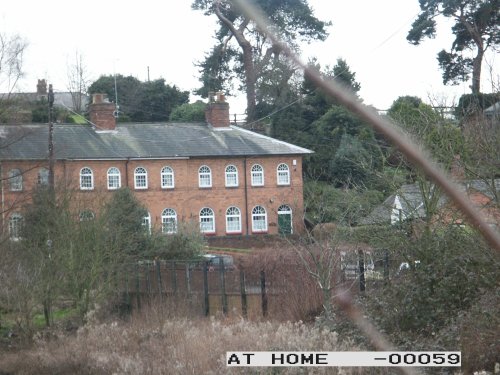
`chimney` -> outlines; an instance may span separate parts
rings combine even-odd
[[[46,96],[47,94],[47,84],[45,79],[38,79],[37,88],[37,96]]]
[[[206,122],[210,125],[215,128],[228,128],[230,124],[229,113],[229,104],[225,101],[225,97],[224,93],[220,92],[214,93],[209,91],[209,101],[205,110],[205,114]]]
[[[115,130],[116,126],[116,120],[115,115],[116,107],[114,103],[110,103],[108,99],[106,94],[97,93],[92,95],[92,103],[89,107],[90,117],[90,121],[100,130]]]

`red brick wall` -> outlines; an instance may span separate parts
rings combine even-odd
[[[119,168],[121,175],[121,186],[128,186],[150,212],[153,226],[158,229],[161,227],[161,214],[164,208],[172,208],[176,211],[179,221],[199,220],[199,212],[204,207],[210,207],[215,213],[215,236],[226,236],[225,214],[228,207],[235,206],[241,210],[242,235],[247,234],[247,216],[248,220],[248,234],[252,234],[251,211],[257,204],[266,208],[269,234],[278,234],[278,219],[277,210],[280,205],[287,204],[292,208],[293,226],[294,234],[303,230],[303,195],[302,162],[301,156],[284,156],[282,157],[255,157],[246,159],[246,175],[247,187],[245,200],[245,158],[240,158],[156,160],[82,161],[60,161],[56,163],[55,178],[57,187],[65,186],[75,193],[73,201],[80,208],[96,210],[104,200],[108,199],[113,192],[107,189],[107,172],[110,167]],[[30,192],[36,185],[39,167],[46,166],[46,162],[2,162],[2,179],[3,194],[2,211],[7,211],[3,216],[8,218],[10,211],[20,211],[24,203],[29,201]],[[23,192],[11,192],[5,179],[11,168],[20,168],[23,172]],[[93,191],[80,191],[79,186],[79,172],[84,166],[93,169],[94,187]],[[174,171],[175,185],[173,189],[161,189],[160,170],[165,166],[170,166]],[[148,188],[143,190],[134,189],[134,171],[136,167],[144,167],[148,173]],[[199,188],[198,171],[201,165],[209,166],[212,174],[212,188]],[[287,163],[290,171],[290,186],[281,186],[277,185],[277,166],[281,163]],[[264,169],[264,186],[258,187],[251,186],[251,166],[259,163]],[[231,164],[238,168],[238,187],[225,187],[225,167]]]

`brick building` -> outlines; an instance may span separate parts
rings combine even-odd
[[[113,191],[121,187],[129,187],[150,213],[144,219],[144,224],[167,233],[176,231],[178,222],[197,221],[203,234],[216,236],[291,233],[299,232],[303,227],[303,196],[302,157],[312,151],[229,125],[229,106],[221,93],[211,98],[206,109],[206,123],[117,124],[113,115],[115,106],[102,95],[96,94],[90,107],[92,125],[54,124],[54,147],[55,159],[54,176],[56,187],[64,187],[74,194],[74,201],[82,215],[98,214],[98,202],[109,198]],[[0,127],[0,161],[2,208],[2,227],[15,239],[18,235],[18,229],[22,219],[22,207],[38,184],[48,184],[48,125],[6,125]]]

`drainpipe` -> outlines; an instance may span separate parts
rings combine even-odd
[[[128,167],[130,159],[131,158],[127,158],[125,164],[125,186],[128,187],[129,187],[129,178]]]
[[[1,226],[2,234],[4,230],[5,218],[5,199],[4,190],[3,171],[2,164],[0,161],[0,182],[1,196],[1,200],[2,220],[2,228]]]
[[[247,177],[247,158],[245,155],[244,160],[244,190],[245,210],[245,217],[246,231],[246,235],[249,236],[249,229],[248,210],[248,196]]]

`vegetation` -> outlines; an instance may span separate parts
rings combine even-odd
[[[139,122],[158,121],[168,121],[173,108],[189,102],[189,92],[180,90],[175,86],[166,85],[164,78],[146,82],[142,82],[136,78],[131,76],[115,75],[117,76],[109,76],[102,76],[88,87],[89,96],[95,93],[103,93],[107,94],[109,99],[114,101],[117,96],[120,112],[119,121],[135,121]],[[115,78],[117,92],[115,94]]]
[[[185,103],[173,109],[170,115],[170,121],[177,122],[205,122],[205,110],[206,104],[202,101],[199,100],[194,103]]]
[[[293,75],[294,69],[282,59],[283,49],[281,45],[272,43],[254,23],[254,22],[242,13],[235,2],[231,1],[194,0],[192,4],[193,9],[204,11],[206,15],[216,15],[220,27],[216,34],[217,40],[216,45],[200,64],[201,80],[203,86],[196,93],[206,98],[209,91],[223,90],[229,92],[228,84],[232,78],[238,78],[243,84],[247,102],[247,117],[248,121],[256,120],[257,92],[266,87],[266,83],[273,82],[267,86],[281,87],[286,86]],[[259,5],[272,21],[280,34],[288,44],[298,49],[298,41],[324,40],[328,36],[326,29],[329,24],[318,19],[313,15],[311,9],[306,1],[284,0],[279,1],[271,0],[258,0],[255,5]],[[260,102],[265,98],[261,95]]]
[[[146,213],[128,189],[117,190],[108,202],[93,202],[100,215],[82,214],[84,203],[74,201],[69,192],[58,192],[56,200],[49,190],[39,189],[26,209],[26,228],[20,241],[1,241],[0,286],[0,312],[11,320],[0,328],[0,344],[14,342],[5,334],[14,332],[30,340],[35,337],[36,348],[0,355],[1,371],[32,373],[152,373],[154,369],[172,368],[178,373],[225,373],[224,355],[227,350],[372,350],[374,343],[362,332],[352,313],[346,312],[339,286],[347,286],[365,315],[401,350],[462,350],[465,372],[494,367],[498,352],[498,332],[491,328],[499,326],[498,256],[473,229],[439,219],[441,191],[382,137],[312,84],[308,76],[300,76],[282,57],[280,48],[263,40],[259,31],[237,11],[232,1],[194,0],[193,7],[219,17],[218,42],[201,64],[202,95],[238,78],[245,82],[249,119],[267,115],[272,136],[316,151],[304,161],[305,180],[304,189],[306,219],[317,227],[304,238],[294,238],[278,252],[266,251],[243,254],[241,264],[253,277],[265,271],[273,288],[282,292],[270,308],[270,319],[301,321],[294,324],[226,318],[200,319],[191,299],[185,305],[167,303],[137,312],[121,321],[109,324],[112,308],[101,311],[108,323],[98,324],[94,315],[104,303],[116,308],[115,290],[128,266],[140,259],[192,259],[198,257],[206,244],[197,224],[179,225],[175,234],[164,235],[156,227],[150,234],[141,223]],[[421,13],[408,37],[415,44],[434,33],[436,15],[456,17],[455,31],[456,39],[451,52],[439,53],[446,82],[455,82],[473,73],[473,94],[460,98],[457,124],[414,96],[397,97],[387,115],[448,171],[458,162],[466,178],[480,178],[490,186],[488,208],[500,210],[500,198],[494,179],[499,177],[499,142],[492,123],[480,111],[497,102],[499,94],[479,94],[477,63],[486,49],[498,45],[498,36],[488,34],[495,23],[495,2],[421,1]],[[203,103],[188,104],[188,94],[166,84],[164,80],[142,82],[132,77],[116,76],[122,121],[203,121]],[[302,32],[305,40],[325,38],[327,24],[315,19],[305,1],[258,1],[295,48]],[[416,183],[422,193],[426,222],[416,220],[390,225],[360,226],[362,219],[404,183]],[[342,285],[340,253],[344,250],[371,250],[379,267],[382,262],[389,270],[364,293],[353,293],[360,280]],[[346,89],[358,94],[361,86],[345,60],[339,59],[332,68],[310,62],[324,77],[341,83]],[[114,99],[114,77],[104,75],[91,86],[90,92],[104,92]],[[62,319],[73,320],[76,313],[81,327],[74,336],[61,335],[58,327]],[[46,340],[34,332],[43,324],[57,334]],[[44,103],[38,103],[32,115],[44,122]],[[468,60],[461,53],[472,47],[477,49],[477,57]],[[478,27],[473,34],[469,27],[473,19]],[[461,217],[451,206],[451,218]]]
[[[199,224],[194,222],[189,222],[187,223],[179,223],[176,229],[176,233],[165,235],[160,232],[151,234],[149,250],[146,253],[148,257],[166,260],[173,260],[177,259],[184,260],[191,260],[199,258],[206,244],[205,238],[199,229]]]
[[[420,0],[421,11],[408,34],[407,39],[410,43],[417,45],[424,39],[428,37],[434,37],[436,33],[436,17],[443,16],[452,19],[455,23],[451,30],[455,36],[450,52],[443,50],[438,54],[438,61],[443,73],[443,82],[454,84],[463,81],[468,81],[472,72],[472,94],[480,94],[481,68],[485,52],[489,49],[494,50],[500,43],[500,37],[498,32],[499,16],[499,6],[497,0],[478,1],[454,0]],[[469,57],[469,51],[474,51],[475,57]]]
[[[23,351],[16,355],[0,351],[0,361],[3,371],[10,373],[16,372],[45,375],[52,374],[106,374],[110,373],[133,374],[162,374],[166,373],[185,374],[248,374],[248,368],[226,367],[226,351],[268,351],[275,350],[300,351],[354,351],[359,349],[350,342],[342,343],[336,333],[312,327],[301,322],[253,322],[240,319],[229,320],[190,318],[176,316],[161,308],[151,308],[134,316],[127,322],[110,322],[102,324],[93,323],[78,331],[76,336],[62,338],[52,342],[39,339],[36,348]],[[358,369],[344,369],[324,367],[314,370],[319,374],[359,374]],[[252,368],[252,374],[268,374],[270,369],[263,367]],[[297,374],[296,368],[280,368],[279,374]],[[380,375],[385,372],[373,372]]]

